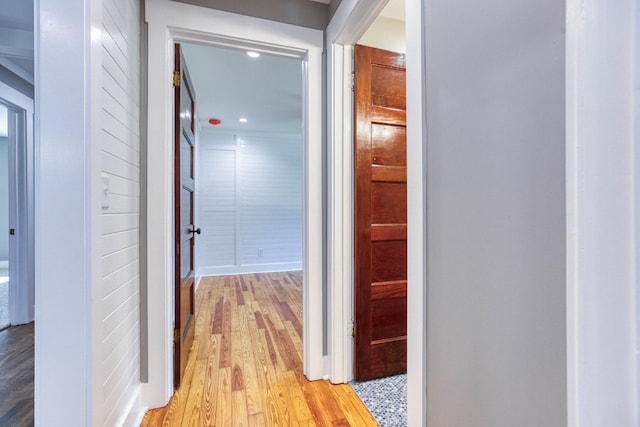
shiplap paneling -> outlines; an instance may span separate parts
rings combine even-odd
[[[303,150],[301,137],[286,135],[232,135],[203,131],[200,142],[200,223],[203,233],[199,238],[198,247],[200,271],[205,275],[242,273],[300,269],[302,265]]]
[[[199,196],[200,202],[199,206],[202,235],[198,236],[200,265],[213,266],[228,266],[236,264],[236,186],[235,178],[236,170],[236,154],[235,145],[232,138],[230,144],[207,144],[201,145],[200,158],[200,165],[201,169],[199,186],[201,191]]]
[[[139,78],[140,66],[139,45],[140,41],[139,6],[138,0],[102,0],[102,23],[100,59],[100,93],[101,115],[99,119],[101,131],[101,172],[109,181],[109,207],[102,210],[101,235],[101,265],[102,281],[96,295],[95,309],[99,314],[100,324],[94,326],[96,341],[94,360],[94,376],[96,395],[94,399],[94,419],[96,425],[111,426],[123,425],[130,417],[140,393],[139,368],[140,364],[139,289],[140,266],[139,256],[140,196],[140,98]]]
[[[302,198],[303,186],[302,163],[302,139],[282,136],[276,137],[241,137],[239,148],[240,156],[239,185],[241,190],[240,205],[241,230],[240,237],[240,265],[272,264],[302,262]]]

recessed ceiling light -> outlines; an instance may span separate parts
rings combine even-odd
[[[248,119],[244,117],[243,117],[239,119],[239,122],[243,123],[247,123],[248,121]]]
[[[257,58],[261,55],[260,54],[259,52],[251,51],[247,51],[247,55],[252,58]]]

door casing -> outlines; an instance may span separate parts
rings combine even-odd
[[[353,341],[349,325],[353,318],[353,239],[351,231],[353,227],[353,154],[350,149],[353,133],[353,111],[350,82],[353,62],[353,47],[386,4],[386,0],[342,0],[326,30],[327,50],[327,115],[329,195],[328,228],[328,284],[330,297],[329,316],[329,346],[330,380],[335,383],[347,382],[353,378]],[[407,173],[409,178],[407,185],[407,221],[410,232],[408,240],[408,288],[407,407],[408,425],[426,425],[427,402],[426,397],[427,348],[426,325],[426,298],[427,294],[426,269],[427,249],[425,235],[427,221],[426,198],[426,129],[424,125],[426,92],[425,77],[424,2],[417,0],[406,0],[407,80]]]
[[[322,223],[322,59],[323,35],[321,31],[227,13],[176,2],[147,2],[146,14],[149,41],[148,52],[148,128],[147,179],[155,184],[156,191],[149,191],[147,198],[147,250],[148,272],[148,283],[163,283],[164,286],[148,286],[148,337],[150,357],[148,361],[148,382],[144,387],[144,404],[150,407],[165,406],[172,393],[172,332],[173,328],[172,205],[172,92],[171,82],[174,42],[185,42],[256,50],[301,59],[305,65],[304,113],[305,131],[305,183],[303,250],[304,286],[303,293],[303,369],[308,379],[319,379],[325,375],[323,348],[323,307],[313,301],[322,301],[323,289],[322,257],[323,246]]]

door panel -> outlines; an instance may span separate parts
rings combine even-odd
[[[377,225],[388,224],[406,224],[406,205],[407,201],[406,190],[406,184],[403,182],[384,182],[381,180],[401,179],[401,177],[389,176],[390,174],[379,173],[373,174],[370,187],[371,197],[371,223]],[[403,168],[404,179],[406,183],[406,168]]]
[[[406,239],[404,240],[397,240],[377,241],[372,244],[372,252],[371,257],[372,261],[371,274],[372,281],[371,286],[375,286],[381,282],[396,281],[406,280],[407,272],[407,256]]]
[[[355,379],[364,380],[406,372],[407,290],[407,266],[406,123],[405,68],[404,55],[363,46],[355,46],[356,66],[355,111],[356,120],[355,145],[355,252],[356,256],[355,291],[356,332],[355,337]]]
[[[175,315],[176,321],[174,339],[174,386],[178,387],[184,374],[189,353],[193,342],[195,326],[194,307],[194,193],[195,187],[193,162],[195,146],[194,122],[195,116],[195,95],[181,49],[179,44],[175,44],[175,70],[179,75],[179,79],[174,80],[175,88],[175,126],[174,177],[175,184],[174,203],[175,229]]]

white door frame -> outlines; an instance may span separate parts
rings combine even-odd
[[[34,189],[34,177],[33,100],[0,81],[0,100],[8,107],[9,131],[9,227],[16,229],[16,235],[9,238],[9,270],[11,283],[9,289],[9,322],[13,325],[25,324],[34,320]],[[8,230],[0,230],[0,232],[8,233]]]
[[[329,313],[328,326],[329,330],[330,380],[334,383],[344,383],[353,379],[354,344],[352,335],[353,313],[354,244],[353,193],[354,183],[353,128],[354,112],[351,74],[353,70],[353,46],[375,19],[386,4],[387,0],[363,1],[342,1],[327,29],[327,103],[328,167],[329,217],[327,221],[328,227],[328,259]]]
[[[146,19],[148,26],[148,124],[147,182],[152,183],[147,192],[148,303],[149,379],[143,390],[144,404],[150,407],[165,406],[173,392],[172,372],[173,366],[172,344],[173,316],[172,196],[173,192],[173,94],[172,81],[174,40],[216,45],[241,46],[303,59],[307,70],[304,104],[305,136],[305,185],[303,251],[304,282],[303,289],[303,367],[306,377],[313,380],[325,376],[323,349],[323,316],[322,297],[323,276],[322,265],[322,64],[323,32],[316,30],[239,15],[166,0],[146,0]]]
[[[353,316],[354,239],[353,232],[353,108],[351,78],[353,63],[353,45],[364,33],[386,4],[388,0],[343,0],[327,29],[328,109],[327,115],[329,196],[328,239],[329,259],[328,285],[329,289],[329,336],[330,378],[333,383],[347,382],[353,378],[353,342],[351,327]],[[406,0],[407,77],[407,156],[408,227],[411,231],[408,240],[408,346],[407,353],[408,389],[408,425],[426,425],[426,238],[426,169],[426,129],[424,125],[425,74],[423,24],[424,15],[421,0]]]

